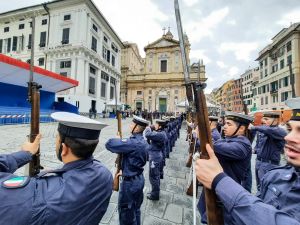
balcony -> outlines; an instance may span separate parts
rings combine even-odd
[[[273,95],[278,93],[278,88],[274,89],[272,89],[270,90],[270,94]]]

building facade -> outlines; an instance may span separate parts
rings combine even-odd
[[[241,75],[242,83],[241,89],[242,91],[242,98],[247,107],[248,111],[249,112],[258,110],[257,109],[257,99],[256,95],[253,95],[253,88],[255,91],[256,84],[258,83],[259,79],[259,68],[257,67],[258,68],[250,69],[246,70],[244,74]]]
[[[258,107],[260,110],[269,109],[277,110],[286,108],[284,101],[295,96],[300,96],[300,23],[295,23],[288,28],[284,28],[271,40],[273,42],[260,51],[257,61],[259,61],[259,68],[260,72],[258,84],[253,89],[254,96],[258,99]]]
[[[156,111],[163,112],[174,112],[183,111],[186,109],[177,107],[178,102],[179,103],[186,100],[186,93],[184,85],[184,79],[182,63],[179,42],[173,38],[173,34],[169,31],[159,39],[154,42],[147,45],[144,49],[146,57],[143,60],[143,68],[138,72],[141,60],[137,54],[133,56],[136,62],[132,65],[128,63],[123,66],[129,68],[136,64],[137,69],[136,71],[126,74],[126,79],[124,85],[127,89],[124,93],[126,104],[130,105],[132,110],[146,110],[152,112]],[[194,64],[190,67],[190,78],[194,81],[198,80],[205,81],[205,66],[199,62],[200,68]],[[190,45],[186,36],[185,35],[186,51],[189,65],[190,64],[189,55],[190,49]]]
[[[120,88],[121,101],[127,104],[128,102],[128,97],[127,99],[128,91],[128,86],[127,79],[128,75],[132,75],[139,74],[144,72],[144,61],[139,52],[138,46],[134,43],[124,42],[124,48],[122,49],[121,64],[121,90]]]
[[[56,97],[59,102],[63,101],[77,106],[80,112],[88,112],[90,108],[99,112],[105,109],[107,104],[119,97],[121,69],[121,50],[123,45],[120,39],[92,1],[80,0],[56,0],[56,1],[15,10],[0,14],[0,52],[20,60],[30,62],[30,53],[33,39],[35,52],[34,64],[46,69],[77,80],[79,81],[79,86],[73,89],[58,93]],[[32,17],[35,17],[35,34],[32,39],[31,31]]]

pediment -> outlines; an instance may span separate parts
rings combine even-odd
[[[179,42],[173,39],[168,39],[162,38],[146,46],[145,49],[156,48],[172,47],[180,45],[179,44]]]

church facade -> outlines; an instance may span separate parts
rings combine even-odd
[[[121,84],[123,84],[123,89],[121,86],[121,92],[122,100],[131,107],[132,110],[146,110],[149,112],[159,111],[160,112],[177,112],[186,110],[177,106],[180,102],[184,102],[186,99],[186,93],[184,83],[184,78],[179,41],[174,39],[172,33],[169,31],[157,40],[147,45],[144,49],[146,57],[138,65],[142,67],[138,70],[129,69],[133,65],[126,65],[126,63],[122,63],[122,68],[127,68],[125,77],[122,70]],[[199,62],[196,67],[194,63],[190,68],[190,76],[191,80],[196,80],[205,81],[205,66]],[[186,50],[188,61],[190,65],[190,62],[189,58],[190,46],[187,36],[185,36]],[[124,55],[124,58],[136,56],[133,54]]]

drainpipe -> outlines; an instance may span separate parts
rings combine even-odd
[[[50,14],[48,6],[47,8],[47,3],[43,3],[42,5],[47,13],[48,15],[48,30],[47,35],[48,33],[47,44],[47,49],[49,45],[50,34],[49,31],[50,33]],[[45,69],[47,69],[47,53],[45,53]]]

